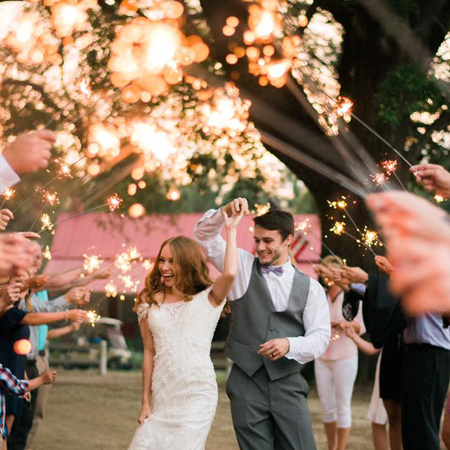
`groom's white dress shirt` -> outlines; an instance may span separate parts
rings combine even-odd
[[[324,289],[316,280],[310,278],[310,285],[308,297],[303,314],[303,321],[305,329],[305,336],[287,337],[290,343],[290,350],[286,357],[304,364],[317,358],[323,354],[329,345],[331,334],[329,309]],[[195,228],[194,233],[195,238],[202,247],[210,260],[219,271],[223,273],[226,243],[221,234],[225,222],[219,210],[210,210],[204,215]],[[272,272],[263,275],[266,280],[276,311],[280,312],[287,309],[295,273],[295,269],[290,262],[283,264],[283,274],[279,276]],[[247,290],[250,282],[253,264],[255,257],[250,253],[238,248],[239,265],[237,277],[230,292],[228,297],[231,301],[241,298]]]
[[[3,155],[0,155],[0,192],[3,192],[5,188],[11,187],[13,185],[19,182],[20,180],[19,176],[17,175],[8,163]]]

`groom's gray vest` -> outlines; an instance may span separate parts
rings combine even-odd
[[[261,344],[275,338],[304,336],[303,313],[309,293],[310,278],[296,269],[287,309],[281,312],[276,312],[267,283],[261,272],[259,259],[255,258],[252,270],[249,286],[244,296],[231,302],[232,313],[230,330],[225,349],[225,354],[251,378],[264,364],[271,380],[275,380],[296,372],[300,372],[302,365],[293,360],[282,358],[276,361],[272,361],[258,354]]]

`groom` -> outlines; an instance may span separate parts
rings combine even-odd
[[[239,248],[239,264],[237,277],[229,296],[232,312],[231,326],[226,346],[226,353],[234,362],[227,384],[227,393],[230,398],[233,422],[240,449],[245,450],[316,450],[307,403],[309,388],[301,373],[302,365],[320,356],[327,348],[330,338],[330,323],[329,310],[324,291],[320,284],[294,268],[288,256],[294,233],[294,219],[290,213],[282,211],[271,211],[254,219],[255,226],[254,237],[257,257]],[[209,210],[194,229],[194,236],[218,270],[222,272],[226,245],[221,236],[223,217],[220,211]],[[249,214],[247,199],[238,198],[223,207],[229,216],[242,212]]]

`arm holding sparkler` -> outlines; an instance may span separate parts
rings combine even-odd
[[[111,272],[108,270],[101,271],[97,271],[94,273],[88,273],[84,270],[78,269],[74,269],[73,271],[53,277],[50,277],[50,279],[46,286],[46,290],[65,290],[77,287],[83,287],[96,280],[103,279],[107,279],[111,277]]]
[[[48,162],[51,156],[51,150],[52,146],[56,141],[56,136],[51,130],[42,130],[27,133],[20,135],[3,153],[3,157],[11,169],[17,174],[21,174],[32,173],[45,168],[48,166]],[[20,179],[16,176],[12,184],[17,183]]]
[[[82,310],[73,309],[75,310],[63,311],[59,312],[39,313],[28,313],[24,318],[20,324],[35,325],[39,325],[48,324],[59,321],[65,320],[69,320],[73,322],[77,322],[81,323],[85,321],[87,316],[87,311]]]
[[[34,264],[33,249],[32,245],[29,240],[15,233],[13,234],[4,234],[0,235],[0,276],[4,277],[8,277],[16,275],[20,276],[27,275],[28,271]]]
[[[423,186],[428,192],[434,192],[445,199],[450,199],[450,173],[445,168],[440,165],[434,164],[420,164],[410,168],[410,172],[416,175],[417,182]]]
[[[224,269],[220,276],[215,281],[209,296],[213,306],[218,307],[226,297],[232,287],[238,271],[237,233],[237,228],[244,214],[244,210],[243,209],[229,217],[225,209],[223,209],[222,214],[225,224],[227,241],[224,262]]]
[[[374,194],[367,197],[367,204],[375,213],[377,221],[381,226],[388,245],[388,259],[395,268],[395,276],[391,280],[390,285],[394,294],[402,299],[402,304],[412,315],[436,311],[446,311],[450,309],[450,234],[449,217],[445,211],[429,202],[425,199],[406,192],[393,191],[384,193]]]
[[[194,230],[194,237],[206,254],[216,268],[222,273],[224,269],[224,265],[226,249],[226,243],[221,234],[223,228],[225,224],[221,211],[224,210],[229,217],[242,211],[244,215],[248,214],[248,203],[246,199],[242,198],[238,198],[229,203],[219,210],[211,210],[207,212],[197,224]],[[255,257],[250,253],[238,248],[238,272],[233,286],[228,296],[231,301],[241,297],[247,289],[251,274],[251,268]]]

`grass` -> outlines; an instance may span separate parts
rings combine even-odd
[[[126,450],[136,427],[141,395],[141,380],[139,372],[109,372],[107,376],[102,377],[92,371],[66,371],[60,370],[58,379],[52,389],[47,407],[45,419],[39,430],[33,450]],[[347,450],[373,449],[370,423],[365,419],[372,387],[368,382],[356,386],[353,402],[353,428]],[[217,413],[207,445],[207,450],[238,450],[232,427],[228,401],[224,389],[224,375],[219,378],[220,393]],[[320,415],[320,407],[316,392],[313,387],[309,401],[318,450],[327,448]]]

